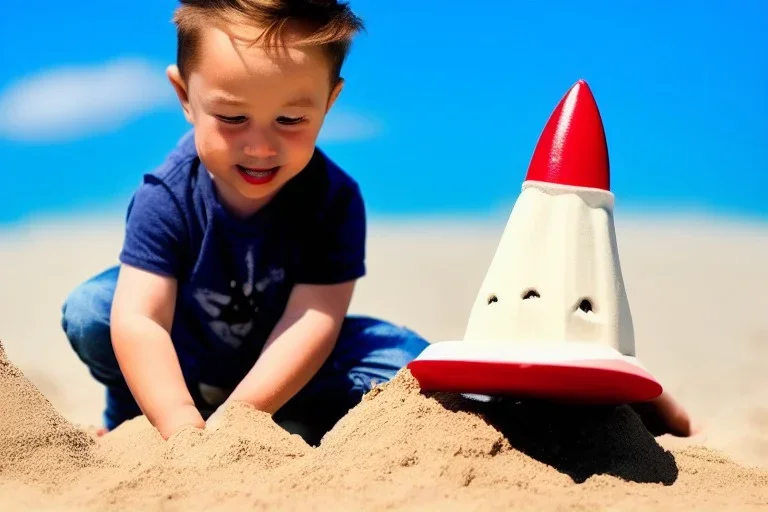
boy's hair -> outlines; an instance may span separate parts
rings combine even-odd
[[[341,68],[349,51],[352,38],[357,32],[364,29],[362,20],[353,13],[346,2],[334,0],[180,0],[181,5],[175,11],[173,21],[177,28],[177,66],[182,77],[186,80],[197,60],[200,29],[217,22],[240,22],[257,26],[265,30],[259,38],[264,41],[266,47],[275,45],[282,35],[282,31],[289,22],[296,22],[309,29],[307,34],[295,43],[306,45],[320,45],[326,50],[331,66],[331,81],[336,82],[340,77]]]

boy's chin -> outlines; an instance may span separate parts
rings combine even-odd
[[[240,184],[237,188],[237,192],[243,200],[260,201],[268,199],[274,196],[283,185],[284,184],[274,181],[269,183],[257,185],[247,184]]]

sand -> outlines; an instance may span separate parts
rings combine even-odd
[[[407,370],[373,391],[333,428],[315,449],[277,426],[268,415],[243,406],[229,410],[219,431],[184,430],[165,443],[144,418],[136,418],[99,440],[90,433],[103,405],[102,391],[68,348],[58,325],[60,301],[74,284],[113,262],[120,242],[119,223],[79,224],[65,222],[24,227],[0,235],[0,337],[6,349],[0,352],[0,510],[484,510],[768,510],[768,294],[763,287],[768,280],[768,227],[723,222],[707,223],[665,219],[632,221],[616,226],[641,359],[705,426],[702,436],[687,440],[651,436],[630,408],[564,408],[532,403],[483,404],[447,394],[422,394]],[[481,225],[449,222],[372,226],[368,277],[360,283],[352,310],[373,313],[416,327],[432,340],[460,338],[469,307],[493,251],[503,221]]]
[[[130,421],[98,441],[66,422],[10,362],[3,360],[0,372],[0,384],[7,404],[0,419],[0,439],[5,457],[0,469],[1,495],[9,506],[15,492],[25,496],[25,506],[37,510],[236,510],[249,509],[290,510],[353,510],[507,508],[545,510],[618,508],[623,509],[755,509],[768,507],[768,470],[747,469],[704,447],[668,451],[659,445],[629,408],[560,408],[539,404],[481,404],[450,394],[423,394],[407,369],[392,381],[376,388],[326,435],[319,447],[311,447],[273,422],[269,415],[239,404],[229,409],[218,430],[185,429],[164,442],[143,416]]]

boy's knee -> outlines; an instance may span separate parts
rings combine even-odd
[[[348,326],[348,336],[352,346],[368,352],[368,357],[375,355],[387,357],[389,363],[394,367],[402,367],[414,359],[428,346],[428,342],[415,332],[405,327],[370,317],[351,317],[347,319]]]
[[[390,345],[399,347],[402,350],[409,353],[414,358],[420,354],[428,345],[428,342],[422,337],[412,330],[403,326],[398,325],[382,321],[376,321],[369,330],[371,335],[375,338],[385,338],[389,340]]]
[[[387,330],[387,335],[390,337],[391,345],[395,347],[401,351],[403,355],[403,359],[409,362],[414,359],[428,346],[428,342],[422,337],[413,331],[405,327],[390,324]]]
[[[77,287],[67,298],[62,307],[61,326],[74,351],[83,362],[90,367],[98,366],[102,368],[112,366],[115,359],[111,344],[109,313],[111,298],[109,292],[95,282],[86,282]]]
[[[359,402],[362,396],[376,385],[390,380],[404,367],[414,359],[428,346],[428,342],[416,333],[407,328],[374,318],[363,316],[351,315],[346,317],[334,350],[324,366],[302,393],[306,399],[313,401],[313,397],[333,394],[339,408],[345,411]]]
[[[61,325],[67,337],[77,351],[87,340],[97,337],[103,337],[104,329],[109,327],[103,325],[103,318],[93,307],[93,289],[92,291],[87,282],[73,291],[67,298],[62,307]]]

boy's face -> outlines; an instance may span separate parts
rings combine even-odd
[[[270,200],[279,189],[306,166],[313,154],[318,134],[327,113],[341,90],[341,83],[332,88],[328,63],[322,49],[316,47],[284,48],[269,53],[258,44],[248,47],[248,40],[259,33],[258,29],[229,26],[225,31],[212,26],[202,30],[198,51],[198,59],[185,84],[174,65],[168,68],[168,75],[181,101],[187,120],[194,125],[196,146],[201,160],[214,177],[219,195],[226,205],[240,215],[253,213]],[[285,34],[290,43],[291,34]]]

